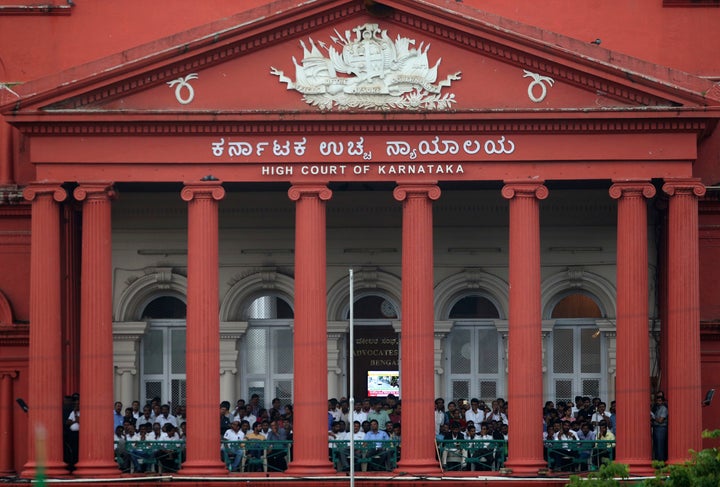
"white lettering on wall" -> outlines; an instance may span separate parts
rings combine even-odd
[[[238,158],[268,157],[278,161],[307,155],[313,159],[334,158],[373,160],[373,151],[367,144],[363,137],[352,141],[334,140],[317,140],[309,142],[304,136],[301,140],[277,139],[252,142],[246,141],[227,141],[223,138],[211,143],[211,154],[217,158],[226,156],[231,159]],[[415,143],[407,140],[386,140],[384,153],[389,157],[413,161],[420,156],[509,155],[515,152],[516,144],[504,135],[497,138],[460,140],[436,136],[430,139],[423,139]],[[335,166],[339,171],[341,166]]]

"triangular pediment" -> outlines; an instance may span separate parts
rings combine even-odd
[[[342,112],[491,112],[624,111],[636,109],[698,108],[718,104],[718,88],[712,82],[645,62],[458,4],[439,1],[384,0],[379,2],[318,0],[301,3],[282,1],[85,65],[17,88],[21,98],[5,105],[3,112],[15,115],[52,112],[57,114],[96,113],[188,114],[194,117],[213,117],[225,114],[304,114]]]

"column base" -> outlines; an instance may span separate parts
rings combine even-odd
[[[652,467],[650,460],[646,459],[638,459],[632,460],[616,459],[614,463],[624,464],[628,465],[628,468],[631,475],[636,476],[654,476],[656,472]]]
[[[73,471],[73,475],[79,477],[95,478],[110,477],[116,477],[120,475],[120,471],[117,463],[98,460],[96,461],[80,462],[76,465],[76,469]]]
[[[64,462],[51,462],[53,463],[48,463],[43,466],[43,476],[53,478],[62,477],[68,477],[70,474],[68,467]],[[35,479],[38,474],[38,466],[36,462],[28,462],[23,468],[20,474],[20,478]]]
[[[227,476],[229,472],[222,462],[210,460],[197,460],[193,461],[188,461],[182,464],[181,469],[175,474],[178,476]]]
[[[292,461],[285,472],[287,475],[294,476],[316,476],[335,475],[337,472],[329,461],[320,461],[316,463]]]
[[[668,459],[665,463],[668,465],[679,465],[683,464],[692,458],[689,454],[685,456],[677,458],[668,457]]]
[[[417,459],[398,462],[398,466],[394,471],[395,474],[400,475],[406,474],[439,476],[439,475],[443,474],[437,459],[433,458],[429,458],[427,459]]]
[[[546,472],[548,467],[547,462],[540,460],[527,459],[529,460],[524,460],[510,461],[506,462],[505,467],[509,474],[515,477],[536,477],[542,473],[540,472]]]

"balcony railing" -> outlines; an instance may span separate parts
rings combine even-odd
[[[221,441],[222,457],[229,471],[242,472],[281,472],[285,470],[291,460],[292,446],[292,440],[254,440],[232,441]]]
[[[437,441],[438,455],[444,471],[497,471],[503,468],[507,455],[507,442],[503,440],[465,439],[467,440],[443,440]]]
[[[370,441],[362,440],[354,440],[354,457],[355,471],[361,472],[370,471],[391,471],[396,468],[399,457],[399,448],[400,444],[399,440],[394,440],[374,440]],[[329,440],[330,458],[336,470],[339,472],[349,471],[350,463],[350,440]]]
[[[598,469],[602,465],[604,461],[611,461],[615,459],[615,441],[587,440],[576,441],[556,440],[547,440],[544,444],[545,457],[548,463],[548,468],[553,471],[576,472],[593,471]]]
[[[219,446],[218,454],[229,470],[237,472],[284,472],[292,458],[292,441],[260,440],[228,441],[222,440]],[[185,441],[115,441],[115,457],[121,471],[129,473],[175,473],[181,468],[185,453]],[[436,442],[438,459],[444,471],[498,471],[504,467],[508,452],[508,442],[503,440],[467,440],[442,440]],[[615,457],[615,441],[602,441],[598,440],[582,441],[546,440],[544,444],[544,454],[550,470],[564,472],[580,472],[597,470],[604,461],[612,461]],[[354,465],[357,472],[394,470],[400,458],[400,440],[355,440]],[[350,445],[348,440],[333,440],[328,442],[330,460],[338,472],[348,471],[350,466]]]

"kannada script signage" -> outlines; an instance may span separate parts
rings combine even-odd
[[[483,139],[443,137],[423,138],[403,138],[367,141],[362,136],[355,138],[311,139],[306,137],[294,138],[278,138],[270,140],[246,140],[227,137],[211,143],[210,150],[214,158],[225,161],[250,162],[270,160],[273,164],[261,165],[262,176],[337,176],[356,175],[360,176],[427,175],[451,175],[464,174],[465,170],[461,161],[471,158],[487,159],[501,155],[509,155],[515,152],[515,143],[504,136]],[[298,166],[282,163],[298,161],[319,161]],[[321,161],[343,161],[339,163],[325,164]],[[377,164],[369,164],[377,161],[384,161]],[[434,162],[423,162],[429,159]]]
[[[419,158],[425,159],[429,156],[435,160],[451,160],[484,159],[498,155],[509,155],[515,153],[516,145],[512,140],[503,135],[496,137],[483,138],[467,137],[443,137],[437,136],[429,138],[409,137],[367,141],[364,137],[340,137],[328,139],[301,137],[260,140],[225,137],[210,143],[211,154],[215,159],[254,162],[270,159],[274,162],[292,161],[313,159],[318,161],[340,157],[346,160],[367,161],[413,161]]]

